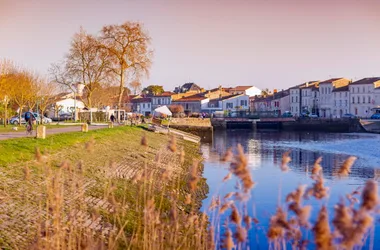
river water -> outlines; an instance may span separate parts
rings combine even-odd
[[[313,223],[322,204],[328,205],[330,219],[333,215],[334,207],[340,198],[360,187],[369,179],[378,179],[380,175],[380,135],[372,134],[335,133],[281,132],[273,131],[257,132],[242,130],[229,130],[225,131],[215,131],[213,143],[200,145],[205,159],[204,175],[209,186],[209,196],[204,200],[202,209],[206,212],[211,201],[211,197],[217,195],[223,196],[231,191],[235,191],[236,179],[232,179],[226,183],[222,183],[222,178],[228,174],[229,164],[219,162],[221,157],[227,149],[231,147],[235,149],[238,144],[242,145],[247,156],[253,180],[257,183],[251,194],[252,198],[248,204],[248,212],[259,220],[258,226],[249,232],[251,249],[268,249],[268,243],[265,237],[270,218],[275,212],[278,204],[284,204],[286,195],[295,190],[301,183],[310,186],[313,182],[310,177],[313,164],[318,157],[322,156],[323,173],[325,180],[325,186],[329,186],[329,198],[322,201],[311,199],[304,203],[313,205],[311,221]],[[351,174],[346,178],[339,178],[334,173],[348,156],[357,156],[357,160],[352,168]],[[289,165],[291,170],[285,173],[279,169],[283,153],[290,150],[292,160]],[[380,248],[380,227],[376,226],[374,231],[375,237],[368,237],[374,239],[374,244]],[[226,212],[221,218],[222,223],[231,212]],[[370,244],[368,240],[364,249]],[[315,248],[310,244],[309,249]],[[311,230],[307,234],[312,235]]]

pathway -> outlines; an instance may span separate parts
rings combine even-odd
[[[46,129],[46,136],[50,135],[55,134],[73,132],[77,132],[81,131],[81,126],[66,126],[68,127],[58,128]],[[6,132],[0,133],[0,140],[3,140],[16,138],[31,137],[35,137],[36,130],[34,130],[32,135],[27,135],[25,131],[19,132]],[[90,125],[88,130],[92,130],[106,128],[109,126],[107,125]]]

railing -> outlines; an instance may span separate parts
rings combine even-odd
[[[246,118],[251,119],[270,118],[276,118],[280,117],[280,113],[276,111],[257,111],[253,112],[245,111],[232,111],[228,112],[223,113],[225,114],[219,115],[214,115],[214,118]]]

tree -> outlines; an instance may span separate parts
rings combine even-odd
[[[156,95],[160,94],[164,92],[163,86],[155,85],[150,85],[145,88],[144,88],[142,92],[148,94],[152,95]]]
[[[8,79],[10,84],[10,91],[9,89],[10,98],[19,108],[19,121],[21,121],[21,117],[23,110],[35,95],[33,86],[36,80],[36,76],[31,72],[26,70],[18,71],[12,73],[8,75]]]
[[[53,64],[50,70],[55,82],[56,82],[71,90],[74,94],[76,90],[72,85],[76,83],[83,83],[86,94],[82,100],[90,110],[93,105],[93,94],[99,87],[103,83],[109,81],[110,74],[109,73],[110,65],[111,64],[109,51],[105,47],[101,45],[98,38],[92,35],[88,34],[81,28],[79,32],[75,34],[72,40],[69,53],[65,57],[63,61],[59,64]]]
[[[39,110],[37,110],[37,113],[40,109],[41,113],[41,122],[42,124],[42,119],[48,107],[54,104],[55,102],[55,98],[57,91],[57,85],[53,82],[49,81],[46,79],[41,79],[38,83],[39,90],[37,95],[38,105]]]
[[[151,39],[138,22],[125,22],[124,24],[118,25],[112,25],[104,26],[101,32],[101,38],[103,46],[108,50],[111,56],[112,65],[111,70],[116,77],[119,83],[118,107],[121,107],[124,92],[124,88],[127,80],[137,80],[142,77],[148,75],[151,64],[152,51],[148,47]]]
[[[16,67],[13,61],[7,60],[5,60],[5,59],[0,61],[0,103],[2,103],[4,110],[4,127],[8,126],[7,125],[8,117],[8,110],[9,104],[11,100],[10,98],[11,94],[10,95],[11,89],[11,83],[9,75],[10,76],[15,71]]]
[[[135,80],[136,81],[132,81],[130,84],[131,87],[134,92],[135,96],[141,89],[141,83],[139,81]]]

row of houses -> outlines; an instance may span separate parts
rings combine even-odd
[[[261,90],[253,86],[240,86],[229,88],[225,88],[221,87],[209,90],[205,90],[193,83],[187,83],[184,85],[176,88],[174,92],[166,92],[156,95],[143,95],[133,96],[131,100],[132,106],[132,111],[138,113],[145,115],[151,114],[157,107],[164,105],[170,106],[174,105],[178,105],[183,107],[185,113],[213,113],[217,111],[248,111],[250,108],[250,98],[261,94]]]
[[[276,111],[281,114],[289,110],[295,117],[305,113],[315,114],[321,117],[335,118],[339,118],[346,114],[353,114],[362,118],[370,117],[380,106],[380,77],[370,77],[354,81],[344,78],[334,78],[323,81],[312,81],[301,84],[279,92],[275,91],[271,94],[266,96],[258,96],[251,99],[251,108],[257,111]]]

